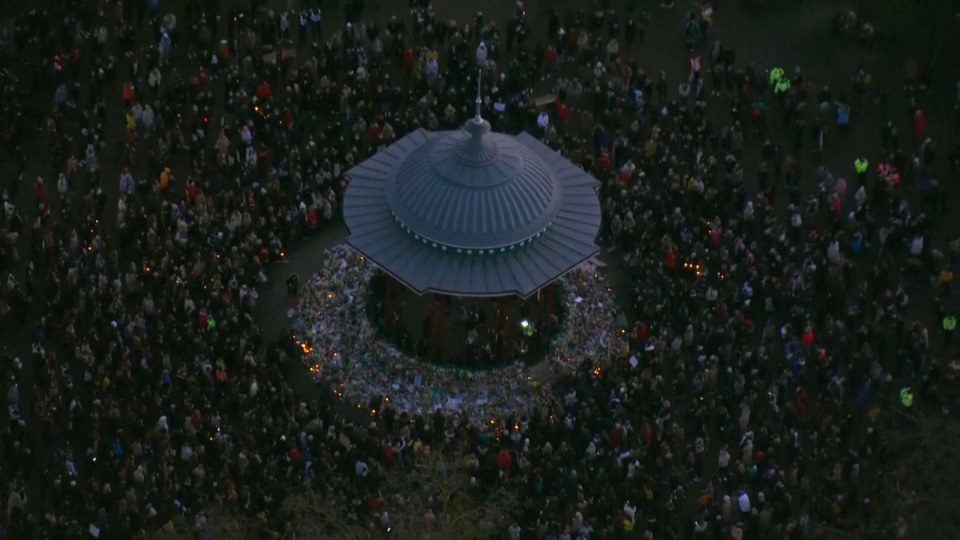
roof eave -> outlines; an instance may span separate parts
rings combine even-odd
[[[405,286],[419,296],[427,294],[434,294],[470,298],[492,298],[514,296],[524,299],[531,297],[539,291],[557,281],[567,274],[580,266],[588,260],[594,257],[600,252],[600,248],[594,244],[593,250],[583,255],[574,263],[556,275],[545,281],[535,288],[524,290],[513,289],[496,291],[475,291],[471,290],[459,291],[449,290],[433,287],[419,288],[410,281],[378,262],[376,257],[372,256],[348,238],[346,242],[350,247],[358,252],[375,264],[377,268]]]

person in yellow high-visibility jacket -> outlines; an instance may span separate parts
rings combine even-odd
[[[953,332],[957,327],[958,322],[956,317],[952,315],[949,315],[943,318],[942,324],[944,331]]]
[[[169,186],[169,184],[172,178],[172,174],[169,167],[164,167],[163,171],[160,173],[159,180],[159,186],[162,191],[165,191]]]
[[[956,331],[958,324],[958,320],[956,316],[952,315],[947,315],[943,317],[941,324],[942,326],[942,333],[944,341],[948,344],[952,341],[954,332]]]
[[[775,88],[777,83],[784,78],[785,73],[783,69],[779,67],[775,67],[770,70],[769,77],[770,86]]]
[[[905,387],[900,390],[900,396],[901,404],[906,408],[912,407],[914,399],[914,396],[910,387]]]
[[[866,179],[869,166],[869,161],[863,157],[859,158],[855,159],[854,163],[855,171],[857,176],[858,182],[858,187],[866,185]]]

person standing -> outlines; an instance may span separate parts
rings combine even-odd
[[[689,64],[690,70],[689,81],[695,81],[699,79],[701,74],[702,68],[701,57],[696,51],[691,48],[689,52]]]
[[[847,136],[850,116],[850,106],[842,102],[837,102],[836,109],[836,123],[839,131],[843,136]]]
[[[865,186],[866,184],[867,177],[869,165],[869,161],[863,157],[859,157],[854,162],[854,166],[857,177],[858,182],[858,186]]]
[[[301,47],[307,42],[309,29],[309,11],[304,9],[297,14],[298,20],[298,42]]]
[[[918,107],[914,112],[912,118],[914,139],[917,143],[924,139],[926,123],[923,109]]]
[[[319,41],[322,37],[321,27],[322,21],[322,11],[318,8],[309,9],[309,16],[313,41]]]

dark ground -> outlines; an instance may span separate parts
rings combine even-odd
[[[896,1],[860,2],[880,31],[871,47],[832,37],[828,26],[839,5],[835,2],[807,0],[784,1],[781,9],[754,10],[732,0],[715,1],[715,23],[710,36],[736,48],[738,65],[749,61],[762,70],[778,64],[789,71],[799,65],[818,87],[825,83],[840,91],[849,91],[851,76],[859,65],[874,75],[874,89],[884,89],[883,103],[871,103],[865,116],[854,116],[847,141],[834,143],[825,150],[824,161],[839,176],[852,176],[852,160],[866,154],[875,164],[881,123],[889,118],[898,124],[902,134],[910,133],[907,110],[908,96],[903,87],[906,60],[933,60],[933,85],[918,98],[927,111],[928,130],[943,149],[957,136],[953,104],[958,61],[956,33],[960,25],[949,2],[932,0],[934,14],[915,4],[896,6]],[[645,40],[627,50],[621,42],[621,55],[638,60],[649,74],[665,69],[673,89],[687,71],[686,52],[681,36],[683,18],[689,5],[679,0],[671,10],[662,9],[657,0],[641,0],[637,9],[649,11],[650,21]],[[289,306],[284,279],[292,271],[308,277],[323,257],[324,248],[341,242],[347,233],[340,223],[327,228],[290,251],[290,264],[274,266],[260,294],[259,317],[266,335],[282,335],[286,329],[285,313]],[[956,466],[946,470],[940,468],[953,463],[945,449],[956,447],[955,429],[923,429],[928,469],[915,471],[904,490],[920,489],[923,498],[949,501],[955,490]],[[504,26],[512,13],[513,0],[434,1],[440,19],[471,20],[477,8]],[[122,114],[109,114],[107,137],[111,144],[101,156],[108,208],[116,208],[118,172],[122,164],[119,144],[124,130]],[[55,182],[56,172],[45,157],[43,139],[38,135],[26,145],[28,168],[18,196],[28,224],[32,205],[31,179],[39,175]],[[916,506],[915,522],[927,525],[913,530],[928,532],[916,538],[960,538],[954,515],[922,514],[933,506],[922,502]],[[544,40],[548,6],[561,10],[590,6],[575,0],[527,0],[528,17],[531,22],[531,43]],[[365,17],[385,21],[390,15],[407,16],[407,2],[399,0],[377,0]],[[17,328],[3,328],[3,341],[21,355],[29,352],[30,343]],[[326,1],[324,19],[325,34],[333,30],[343,19],[338,3]],[[108,85],[107,111],[122,111],[119,79]],[[630,289],[614,258],[607,274],[619,291]],[[40,110],[47,111],[54,91],[51,86],[36,93]],[[0,5],[0,17],[23,6],[39,4],[8,0]],[[302,391],[312,391],[305,378],[293,373],[291,378]],[[275,7],[300,7],[298,0],[274,0]],[[756,162],[757,147],[748,145],[746,163]],[[916,304],[923,304],[924,287],[911,292]],[[941,182],[952,192],[957,179],[943,175]],[[13,172],[11,165],[0,166],[5,185]],[[41,314],[43,303],[37,302],[31,311],[32,318]],[[813,156],[807,153],[805,170],[813,171]],[[150,45],[151,35],[141,36],[138,47]],[[90,103],[89,89],[84,89],[80,104]],[[625,0],[613,0],[612,5],[619,10]],[[146,174],[146,165],[140,162],[137,173]],[[234,2],[223,1],[224,15]],[[109,231],[114,212],[107,212]],[[49,195],[56,199],[56,191],[52,188]]]

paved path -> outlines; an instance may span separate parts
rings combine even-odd
[[[267,273],[269,282],[260,289],[256,315],[257,319],[267,340],[283,335],[288,329],[287,311],[292,306],[291,297],[287,294],[286,279],[291,273],[297,273],[300,277],[301,283],[305,283],[316,271],[324,257],[325,250],[343,242],[347,236],[347,230],[342,220],[336,220],[313,235],[304,239],[301,243],[290,250],[287,263],[279,263],[272,266]]]

